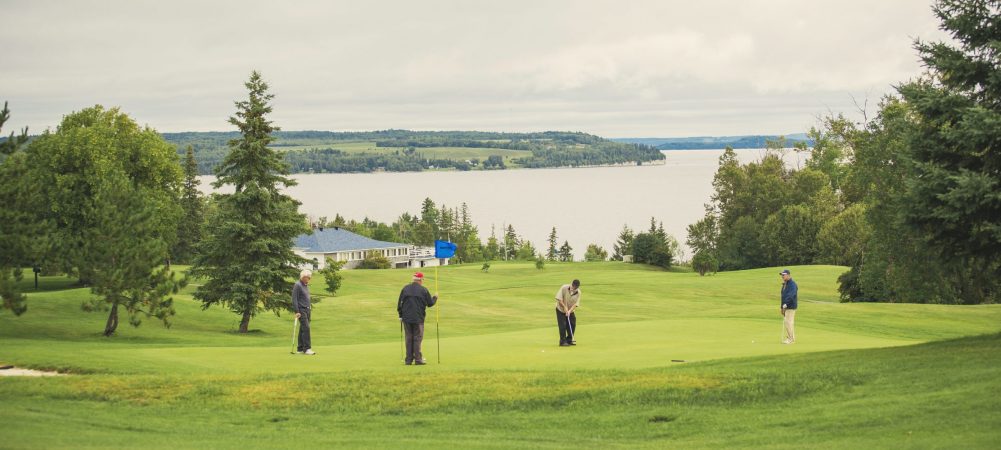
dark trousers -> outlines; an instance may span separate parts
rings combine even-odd
[[[311,348],[310,321],[311,310],[306,310],[301,312],[301,316],[299,320],[300,327],[298,335],[298,344],[297,351],[302,352]]]
[[[424,332],[424,323],[410,323],[404,322],[406,349],[406,357],[405,362],[409,364],[415,361],[423,360],[423,357],[421,349]]]
[[[560,343],[569,343],[573,340],[572,337],[576,330],[576,320],[575,313],[571,313],[569,317],[569,325],[568,323],[568,319],[565,313],[560,311],[557,307],[556,311],[556,315],[559,331],[560,339]]]

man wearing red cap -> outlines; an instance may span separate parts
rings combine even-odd
[[[399,297],[397,309],[399,317],[405,328],[406,354],[405,364],[423,365],[427,363],[423,356],[421,350],[424,331],[424,322],[426,314],[426,308],[434,306],[437,300],[437,296],[432,296],[423,285],[424,277],[423,273],[419,272],[414,274],[412,282],[402,289]]]

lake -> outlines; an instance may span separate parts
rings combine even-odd
[[[288,189],[287,193],[301,202],[300,211],[314,218],[325,216],[331,219],[337,214],[349,219],[361,220],[365,217],[390,224],[405,211],[418,216],[423,199],[430,197],[438,206],[458,207],[465,201],[484,244],[494,227],[499,239],[503,234],[502,229],[510,223],[519,235],[532,242],[538,251],[545,252],[550,231],[555,225],[560,245],[566,240],[574,250],[576,259],[582,259],[588,244],[596,243],[612,254],[612,247],[624,224],[635,230],[648,230],[652,216],[683,245],[686,259],[692,256],[684,245],[687,226],[704,216],[704,204],[710,201],[712,182],[722,150],[664,150],[666,163],[657,165],[550,169],[524,169],[496,171],[384,173],[358,174],[299,174],[292,176],[299,184]],[[765,153],[760,149],[735,150],[739,160],[744,163],[760,159]],[[797,166],[803,156],[790,151],[786,156],[787,165]],[[215,177],[201,177],[203,192],[212,192],[210,183]]]

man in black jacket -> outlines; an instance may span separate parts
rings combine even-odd
[[[295,316],[299,321],[300,326],[298,338],[298,344],[297,353],[308,355],[314,355],[311,345],[310,325],[311,321],[311,303],[308,285],[312,274],[310,270],[303,270],[300,274],[300,280],[295,283],[292,292],[292,303]]]
[[[397,309],[399,317],[405,329],[406,349],[406,355],[405,364],[424,365],[426,361],[422,356],[421,348],[424,331],[424,322],[426,314],[426,308],[434,306],[437,300],[437,296],[432,296],[423,285],[424,277],[423,273],[418,272],[414,274],[412,282],[402,289],[399,297]]]

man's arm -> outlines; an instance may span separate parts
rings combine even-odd
[[[567,307],[564,300],[563,292],[563,288],[561,287],[557,292],[555,298],[556,299],[561,310],[565,312],[567,311]]]
[[[299,301],[301,297],[301,290],[298,283],[293,285],[292,294],[292,301],[293,309],[296,318],[301,318],[301,313],[299,305]]]
[[[425,288],[424,289],[425,303],[428,307],[432,307],[436,304],[438,297],[430,294],[429,290]]]
[[[405,288],[404,288],[399,295],[397,308],[398,316],[401,320],[402,318],[402,306],[405,296]]]
[[[574,304],[574,305],[569,308],[568,314],[573,313],[580,305],[580,303],[582,295],[578,289],[576,296],[577,294],[577,300]]]

